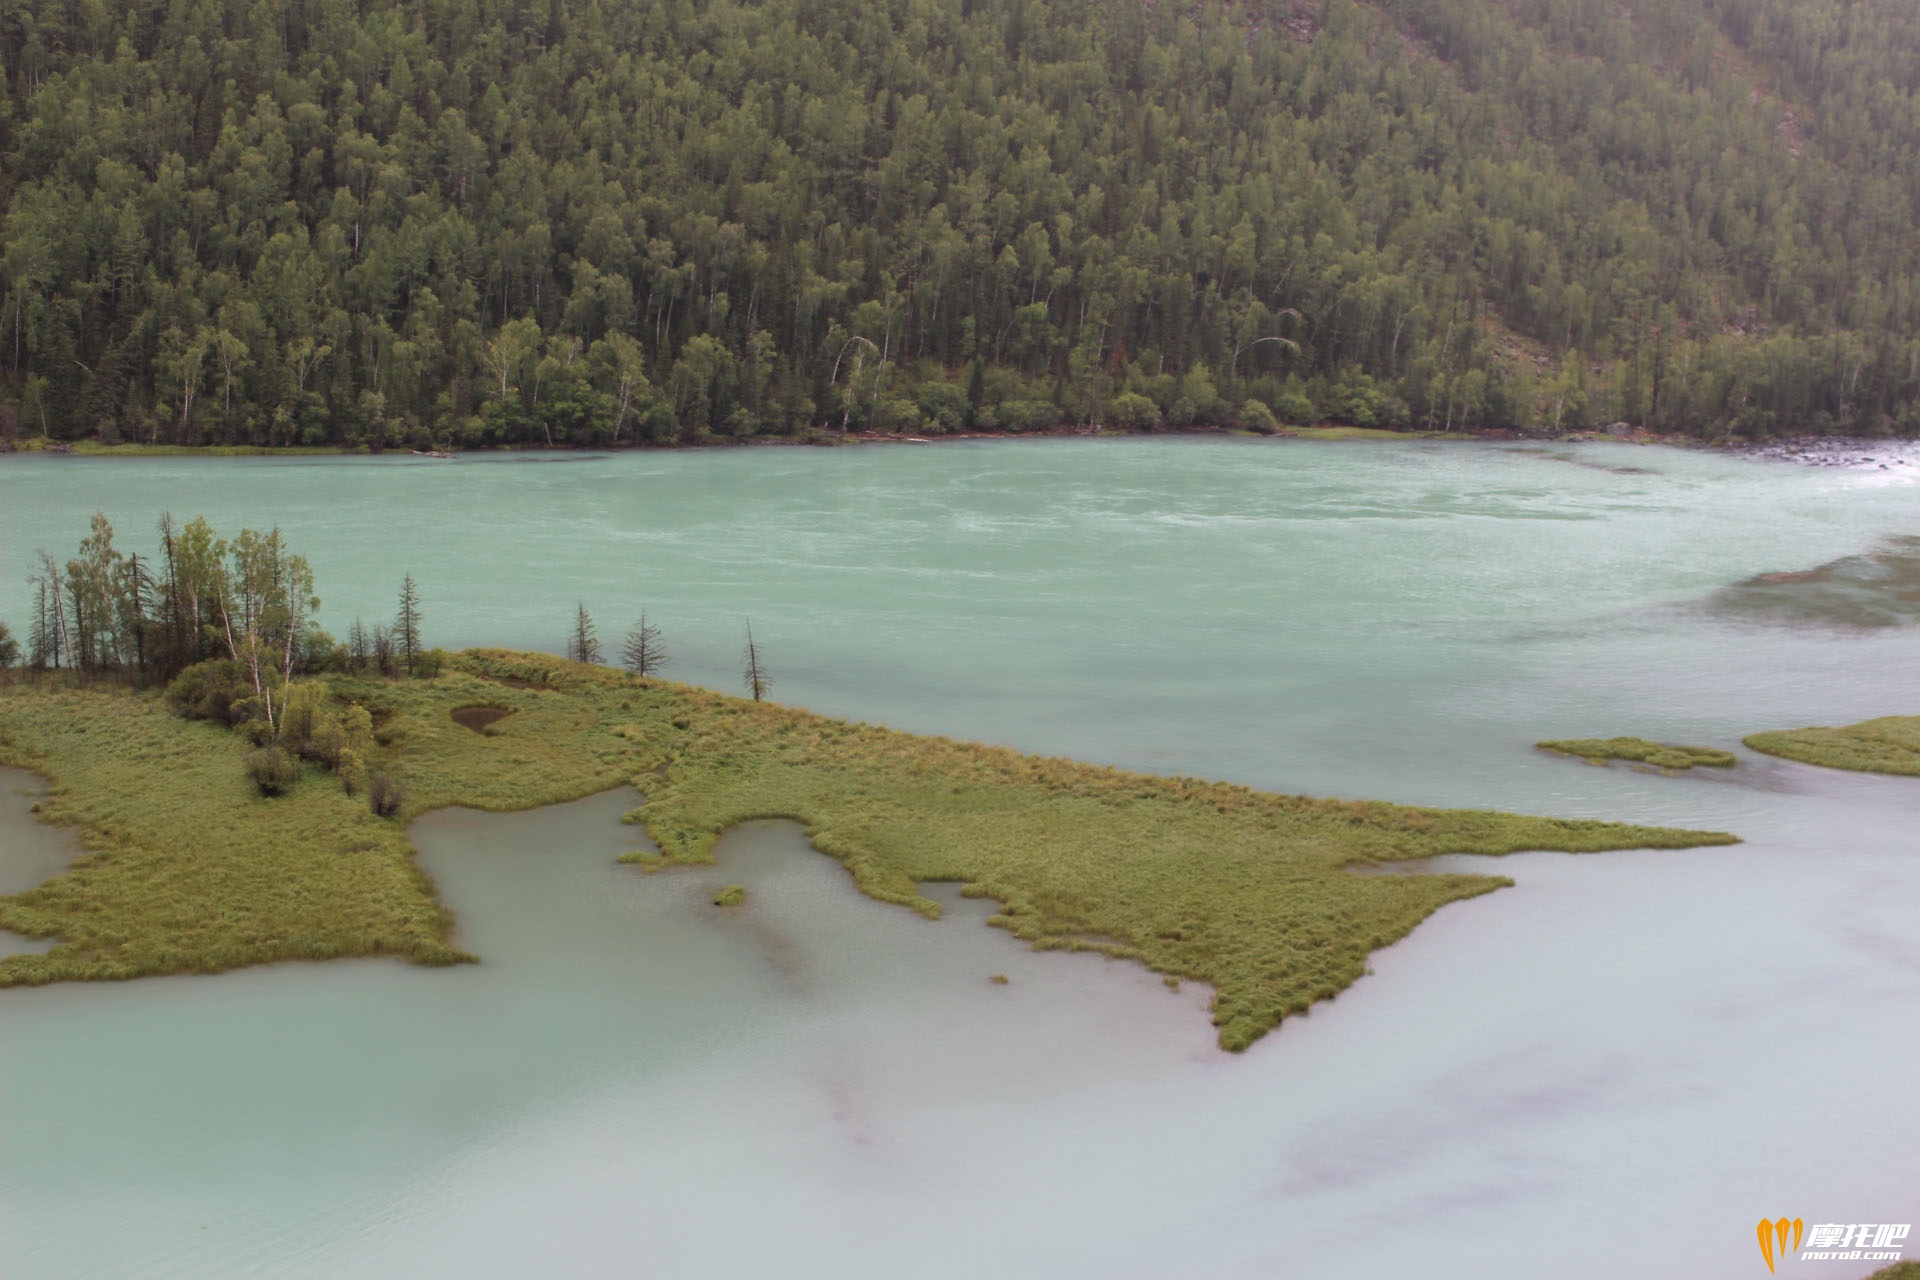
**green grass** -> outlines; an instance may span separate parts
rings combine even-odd
[[[1659,743],[1635,737],[1616,737],[1608,739],[1560,740],[1543,741],[1536,744],[1539,749],[1580,758],[1595,763],[1618,759],[1670,770],[1686,770],[1696,766],[1733,767],[1738,762],[1732,753],[1716,749]]]
[[[1744,739],[1745,746],[1762,753],[1831,768],[1920,777],[1920,716],[1878,718],[1839,728],[1812,727],[1796,730],[1759,733]]]
[[[1242,1050],[1282,1020],[1358,980],[1370,952],[1399,940],[1439,907],[1511,884],[1493,875],[1354,875],[1350,868],[1458,852],[1587,851],[1734,843],[1721,833],[1279,796],[1197,779],[1158,777],[869,726],[534,655],[485,650],[461,655],[438,680],[386,682],[331,677],[335,692],[374,709],[381,743],[367,769],[391,774],[406,791],[402,820],[453,803],[506,812],[579,798],[631,780],[647,798],[632,816],[660,849],[631,855],[642,866],[708,862],[717,837],[743,821],[777,817],[804,822],[815,848],[839,860],[868,895],[937,917],[919,883],[951,880],[1002,905],[993,922],[1040,948],[1091,949],[1213,986],[1220,1044]],[[45,817],[78,827],[93,857],[72,872],[0,903],[0,926],[60,942],[49,953],[0,960],[0,984],[212,970],[285,959],[382,953],[434,964],[465,958],[449,944],[451,922],[411,858],[400,823],[378,819],[317,770],[281,799],[259,798],[242,767],[243,743],[220,728],[171,718],[157,696],[25,680],[0,690],[0,762],[36,769],[55,784]],[[514,711],[481,736],[454,722],[451,711],[480,703]]]

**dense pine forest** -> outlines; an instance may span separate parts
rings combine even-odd
[[[0,436],[139,442],[398,446],[697,441],[824,432],[1350,424],[1565,429],[1617,421],[1689,434],[1920,433],[1920,9],[1909,0],[1285,0],[1186,4],[1115,0],[15,0],[1,9],[4,268],[0,272]]]

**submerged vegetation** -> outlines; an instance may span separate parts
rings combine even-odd
[[[631,781],[647,796],[633,816],[660,851],[632,856],[650,864],[706,862],[720,833],[751,818],[801,820],[817,849],[841,861],[868,895],[936,916],[918,883],[951,880],[1002,905],[994,922],[1041,948],[1093,949],[1214,986],[1220,1043],[1241,1050],[1282,1020],[1359,979],[1369,952],[1399,939],[1440,906],[1511,883],[1489,875],[1354,875],[1348,868],[1455,852],[1578,851],[1732,843],[1725,834],[1264,794],[1236,785],[1157,777],[863,725],[541,655],[481,650],[451,657],[436,678],[407,680],[349,671],[328,677],[328,699],[376,725],[365,765],[401,819],[452,804],[511,811],[574,799]],[[92,856],[47,884],[0,901],[0,927],[59,942],[49,952],[0,960],[0,985],[214,970],[287,959],[386,954],[436,964],[466,958],[398,827],[307,763],[280,796],[265,799],[244,775],[244,737],[171,714],[160,694],[46,674],[17,678],[0,693],[0,762],[38,770],[55,784],[43,816],[78,828]],[[480,705],[512,712],[475,734],[453,714]]]
[[[1818,727],[1754,734],[1743,741],[1751,750],[1804,763],[1840,769],[1920,777],[1920,716],[1878,718],[1838,728]]]
[[[1696,766],[1731,767],[1738,762],[1733,754],[1723,750],[1659,743],[1635,737],[1616,737],[1608,739],[1554,740],[1538,742],[1536,747],[1549,752],[1577,757],[1592,763],[1602,763],[1614,759],[1646,764],[1660,769],[1685,770]]]

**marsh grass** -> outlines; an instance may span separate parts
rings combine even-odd
[[[709,863],[720,834],[749,819],[793,819],[873,897],[935,917],[940,910],[917,886],[941,880],[1001,904],[992,922],[1038,947],[1097,951],[1212,986],[1220,1044],[1233,1051],[1362,977],[1369,952],[1400,939],[1440,906],[1511,884],[1492,875],[1350,875],[1348,868],[1460,853],[1684,847],[1735,842],[1728,834],[1266,794],[1230,784],[1153,776],[875,727],[532,654],[483,649],[460,655],[436,681],[333,680],[335,695],[365,704],[382,733],[367,767],[404,788],[403,819],[452,804],[505,812],[573,800],[631,781],[647,799],[627,820],[644,828],[659,850],[628,855],[643,867]],[[79,827],[94,856],[68,874],[0,903],[0,926],[61,941],[51,952],[0,961],[0,984],[221,969],[282,959],[385,953],[432,964],[467,958],[448,944],[451,922],[410,857],[403,831],[316,774],[274,800],[258,798],[239,764],[240,739],[214,726],[172,718],[154,695],[25,681],[0,694],[0,762],[34,768],[55,783],[48,819]],[[451,710],[480,702],[514,711],[481,736],[455,722]]]
[[[1878,718],[1839,728],[1815,727],[1796,730],[1760,733],[1745,738],[1744,745],[1761,753],[1830,768],[1920,777],[1920,716]]]
[[[1610,739],[1558,740],[1543,741],[1536,744],[1539,749],[1558,754],[1573,756],[1592,762],[1602,762],[1613,759],[1646,764],[1659,769],[1684,770],[1697,766],[1732,768],[1738,761],[1733,754],[1724,750],[1659,743],[1635,737],[1618,737]]]

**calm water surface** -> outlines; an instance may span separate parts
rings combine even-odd
[[[898,726],[1284,790],[1728,828],[1748,839],[1735,849],[1504,859],[1518,888],[1449,908],[1374,961],[1375,975],[1236,1058],[1212,1050],[1203,997],[1120,963],[1026,952],[962,903],[939,924],[863,899],[788,826],[742,830],[713,870],[646,876],[611,861],[633,841],[617,794],[531,815],[437,814],[415,828],[427,863],[487,964],[446,972],[369,961],[0,995],[0,1275],[23,1276],[981,1275],[1221,1276],[1751,1276],[1760,1215],[1897,1223],[1920,1217],[1920,784],[1747,758],[1733,775],[1666,777],[1539,756],[1537,737],[1629,733],[1731,747],[1752,730],[1920,711],[1919,493],[1901,472],[1833,472],[1618,445],[1559,449],[1146,440],[470,459],[172,460],[0,459],[0,618],[23,619],[34,550],[70,555],[96,508],[143,551],[155,513],[205,514],[223,531],[278,522],[316,567],[328,626],[387,619],[401,573],[421,581],[430,642],[559,648],[577,601],[614,637],[645,606],[685,679],[730,689],[747,614],[787,701]],[[71,847],[29,820],[30,786],[0,785],[0,889],[56,870]],[[748,884],[747,907],[728,915],[705,904],[724,882]]]

